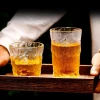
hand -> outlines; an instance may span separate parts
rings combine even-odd
[[[4,66],[9,62],[10,56],[6,48],[0,45],[0,67],[3,67]]]
[[[96,76],[100,73],[100,53],[98,53],[94,54],[94,56],[92,58],[92,67],[90,71],[90,74]]]

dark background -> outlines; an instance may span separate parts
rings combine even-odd
[[[54,24],[51,28],[54,27],[63,26],[67,27],[68,26],[73,26],[77,27],[82,28],[82,32],[81,49],[81,59],[80,63],[83,64],[91,64],[91,33],[90,28],[89,15],[89,11],[91,10],[87,9],[67,9],[67,14],[58,22]],[[38,92],[24,91],[13,91],[0,90],[0,96],[13,98],[13,97],[17,96],[15,97],[21,97],[26,98],[27,96],[29,100],[31,97],[35,97],[33,98],[35,99],[39,97],[43,97],[43,99],[48,98],[52,98],[56,97],[57,98],[61,97],[63,100],[63,98],[67,98],[69,100],[74,100],[72,99],[81,100],[86,100],[87,97],[87,100],[92,100],[92,94],[79,94],[63,93],[47,93],[49,92],[45,93]],[[50,41],[49,29],[48,29],[45,34],[44,34],[37,40],[35,41],[38,41],[43,42],[45,47],[44,48],[43,59],[43,63],[49,63],[53,62],[51,60]],[[0,10],[0,30],[4,28],[7,24],[7,22],[11,19],[18,9],[13,9],[13,11],[10,10],[10,9],[6,9],[4,10]],[[5,71],[10,70],[5,67],[4,66],[1,70],[1,74],[3,74]]]
[[[67,11],[66,15],[59,21],[56,23],[51,27],[49,28],[55,27],[60,27],[58,26],[63,27],[72,26],[82,28],[82,32],[81,45],[81,59],[80,63],[83,64],[91,64],[91,33],[90,26],[89,11],[90,13],[91,9],[65,9],[66,8],[60,9],[59,7],[59,10],[63,10],[63,9]],[[43,42],[45,47],[44,46],[43,62],[44,63],[51,63],[51,57],[50,44],[50,40],[49,29],[40,37],[40,38],[35,41],[39,41]],[[7,23],[13,16],[18,10],[21,10],[19,8],[13,9],[13,11],[12,11],[9,9],[1,10],[0,13],[0,30],[4,28],[5,26],[6,28]],[[51,9],[53,13],[53,10],[55,10],[55,9]],[[31,10],[34,8],[29,9]],[[48,11],[47,7],[46,10]],[[58,9],[56,7],[57,11]],[[28,10],[26,9],[25,9],[23,10]],[[36,9],[35,7],[34,9]]]
[[[81,44],[81,59],[80,64],[91,64],[91,34],[90,25],[89,14],[90,10],[80,10],[72,9],[68,9],[67,13],[66,14],[61,20],[54,24],[51,28],[54,27],[63,27],[61,26],[66,27],[70,26],[74,27],[78,27],[82,29],[82,33]],[[49,29],[47,32],[40,37],[37,41],[40,41],[44,43],[45,45],[44,53],[43,58],[44,56],[43,62],[45,63],[49,63],[53,62],[51,60],[50,43],[50,37],[49,32],[50,34]]]

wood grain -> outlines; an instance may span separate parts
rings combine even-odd
[[[91,76],[89,72],[91,67],[91,65],[80,65],[80,77],[76,78],[56,78],[52,76],[52,64],[43,64],[42,67],[42,72],[41,76],[37,77],[31,76],[23,76],[17,77],[19,76],[14,76],[10,73],[8,73],[4,75],[0,75],[0,89],[5,90],[12,90],[31,91],[48,92],[60,92],[77,93],[94,93],[97,86],[98,80],[99,80],[97,75],[97,77],[93,76]]]

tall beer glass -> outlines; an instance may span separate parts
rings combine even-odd
[[[50,30],[51,46],[52,57],[53,71],[53,76],[56,77],[61,77],[74,78],[79,77],[80,61],[81,45],[81,40],[82,30],[81,28],[73,27],[57,27],[55,28],[51,28]]]

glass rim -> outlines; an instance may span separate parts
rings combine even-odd
[[[9,47],[17,48],[15,47],[19,48],[35,48],[40,47],[44,47],[44,44],[41,42],[33,42],[27,41],[29,42],[25,41],[20,41],[18,42],[14,42],[10,44],[9,43]],[[27,45],[23,47],[20,46],[18,47],[16,45],[21,43],[24,44],[24,43],[28,44],[29,43],[35,43],[36,44],[37,43],[41,45],[35,46],[27,46]]]
[[[50,29],[50,32],[75,32],[75,31],[79,31],[82,32],[82,29],[78,27],[55,27]],[[60,30],[60,29],[65,29],[65,30]],[[59,30],[58,30],[59,29]]]

